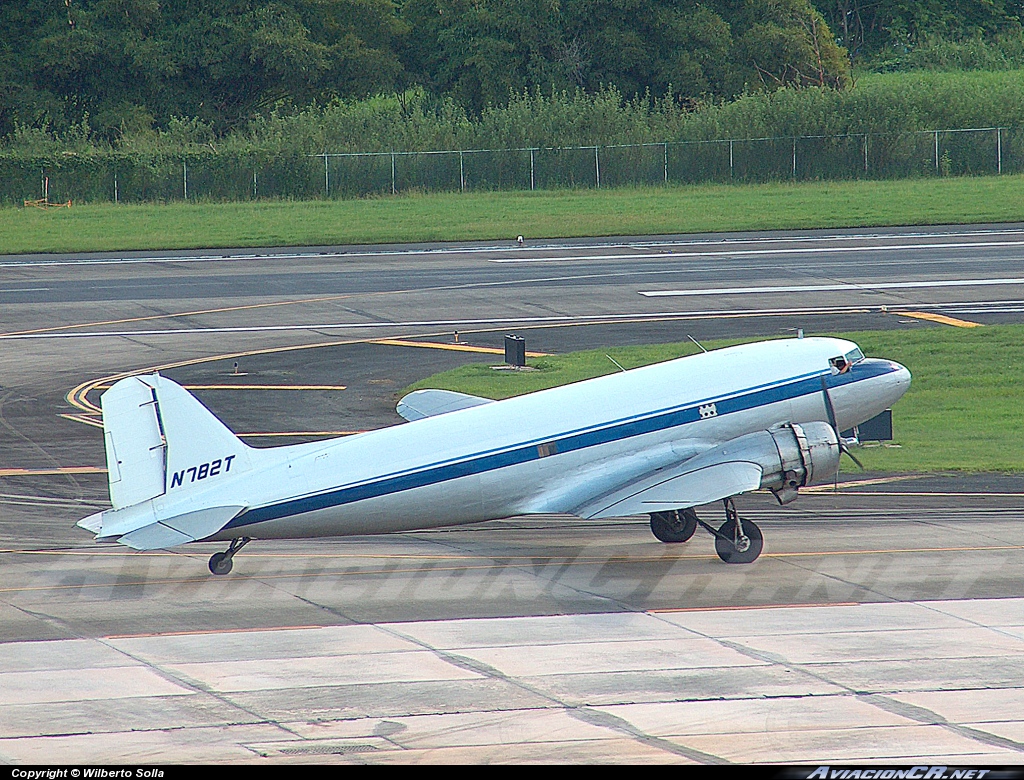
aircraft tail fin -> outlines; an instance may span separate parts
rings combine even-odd
[[[185,491],[218,475],[239,473],[252,467],[252,451],[188,391],[167,378],[155,374],[127,378],[116,383],[101,396],[110,498],[115,510],[135,505],[174,491]]]

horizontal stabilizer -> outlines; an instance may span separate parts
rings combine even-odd
[[[76,525],[95,534],[99,534],[102,526],[102,520],[103,512],[98,512],[78,521]]]
[[[399,402],[396,408],[397,413],[409,422],[464,409],[494,402],[490,399],[457,392],[437,389],[425,389],[415,391],[403,397]]]
[[[207,508],[157,520],[150,509],[146,512],[138,511],[137,507],[131,507],[127,510],[113,511],[102,513],[100,527],[97,532],[99,539],[117,537],[118,542],[139,551],[165,548],[203,539],[217,533],[243,510],[243,506],[222,506]],[[82,527],[92,528],[82,524],[93,519],[95,515],[79,522]],[[111,523],[105,522],[109,516]]]

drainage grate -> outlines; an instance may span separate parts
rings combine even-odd
[[[278,749],[278,753],[285,755],[318,755],[343,754],[373,752],[379,750],[376,746],[368,744],[344,744],[320,745],[312,744]]]

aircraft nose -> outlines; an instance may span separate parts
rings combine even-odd
[[[894,361],[890,361],[890,364],[896,373],[896,380],[903,385],[909,386],[912,376],[909,370],[905,366]]]
[[[890,366],[893,370],[891,377],[891,383],[896,393],[896,399],[900,397],[908,390],[911,383],[912,376],[909,370],[904,366],[894,361],[889,361]]]

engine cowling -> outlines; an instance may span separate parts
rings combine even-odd
[[[778,459],[768,463],[761,462],[763,470],[762,487],[771,490],[781,505],[796,499],[798,488],[831,481],[838,472],[840,451],[837,435],[831,425],[823,422],[812,422],[803,424],[786,424],[767,431],[776,447]]]
[[[758,464],[762,473],[760,488],[770,490],[781,505],[796,499],[799,488],[816,484],[826,483],[834,478],[838,470],[840,449],[836,432],[828,423],[818,421],[799,424],[789,423],[738,437],[705,452],[688,462],[688,471],[694,471],[723,462],[740,461]]]

